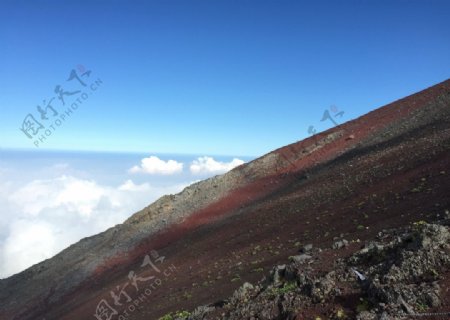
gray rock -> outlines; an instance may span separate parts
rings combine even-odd
[[[339,240],[333,243],[332,248],[335,249],[340,249],[344,247],[347,247],[348,245],[348,241],[344,239],[340,240]]]
[[[297,263],[302,264],[306,262],[312,258],[313,257],[307,254],[300,254],[302,255],[298,255],[291,257],[291,259],[292,261]]]
[[[313,245],[311,244],[306,244],[306,245],[302,247],[299,251],[301,252],[299,253],[305,253],[309,252],[313,249]]]
[[[239,302],[245,301],[248,297],[250,292],[254,289],[254,286],[251,284],[247,282],[245,282],[239,289],[234,292],[232,299],[232,301]]]
[[[198,307],[192,312],[191,317],[195,319],[202,319],[209,313],[215,310],[216,309],[212,306],[202,306]]]
[[[439,307],[441,304],[441,299],[439,298],[439,294],[436,292],[428,292],[427,294],[426,292],[425,299],[426,301],[428,306],[433,307]]]
[[[358,320],[377,320],[377,315],[374,313],[367,311],[363,311],[359,313],[358,314],[356,318]]]
[[[379,318],[379,320],[390,320],[389,316],[388,316],[387,312],[384,311]]]
[[[281,281],[284,276],[286,268],[286,265],[278,265],[273,269],[271,273],[272,273],[271,277],[274,285],[277,286],[281,283]]]
[[[435,225],[420,224],[412,229],[386,231],[387,237],[383,237],[378,241],[369,243],[365,250],[356,252],[349,257],[335,260],[334,269],[324,275],[317,273],[312,264],[305,265],[312,257],[306,253],[292,257],[290,264],[274,266],[269,277],[263,279],[257,287],[246,283],[236,291],[228,303],[221,306],[215,306],[214,317],[209,308],[197,310],[198,317],[190,317],[183,320],[206,320],[219,319],[215,316],[220,313],[223,319],[232,320],[252,319],[250,320],[293,319],[298,315],[291,310],[304,310],[319,304],[333,303],[342,293],[339,288],[340,282],[350,282],[354,286],[359,286],[360,296],[365,297],[365,309],[353,318],[361,320],[401,320],[410,315],[418,313],[417,306],[425,304],[429,307],[437,307],[441,305],[441,292],[437,280],[430,280],[430,276],[435,278],[450,266],[450,254],[441,248],[449,241],[448,230]],[[337,247],[345,247],[348,243],[342,239]],[[396,241],[398,236],[409,240],[405,242]],[[409,247],[407,243],[415,243]]]

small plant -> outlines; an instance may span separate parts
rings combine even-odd
[[[283,287],[280,289],[280,293],[283,294],[293,291],[297,288],[297,284],[294,282],[287,282],[289,283],[285,283]]]
[[[184,291],[183,297],[187,300],[191,299],[192,297],[192,295],[186,291],[185,293]]]
[[[278,288],[272,288],[272,295],[274,296],[288,293],[293,291],[298,288],[296,282],[286,282],[282,287]]]
[[[417,302],[416,305],[418,311],[420,312],[424,312],[428,310],[428,306],[427,305],[423,303]]]
[[[339,319],[345,319],[346,317],[346,315],[343,309],[338,309],[336,312],[336,318]]]
[[[433,279],[435,279],[435,280],[439,278],[439,273],[433,268],[432,267],[429,271]]]
[[[234,278],[231,279],[231,282],[236,282],[241,280],[240,276],[237,274],[236,274]]]
[[[186,311],[179,311],[175,313],[175,316],[179,318],[180,317],[185,317],[185,318],[190,316],[190,312]]]
[[[364,311],[368,311],[369,309],[369,304],[367,300],[362,298],[360,298],[360,302],[358,304],[356,308],[356,311],[359,313]]]
[[[177,312],[167,314],[162,317],[161,317],[157,320],[172,320],[180,318],[187,318],[191,315],[190,312],[186,311],[182,310],[184,311],[175,311]]]
[[[425,224],[426,226],[427,222],[423,220],[421,220],[413,223],[413,227],[416,229],[421,229]]]

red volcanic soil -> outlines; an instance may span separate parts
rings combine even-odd
[[[274,265],[285,263],[289,256],[297,254],[299,244],[313,243],[315,247],[329,248],[335,236],[362,242],[371,239],[381,230],[405,225],[418,220],[432,221],[450,207],[450,129],[447,110],[442,111],[448,118],[422,120],[417,124],[411,115],[426,109],[442,97],[449,107],[450,80],[431,88],[393,103],[354,120],[299,142],[273,151],[281,159],[274,169],[265,173],[263,178],[251,179],[242,187],[233,190],[223,198],[196,212],[177,224],[149,237],[125,255],[118,256],[97,268],[93,275],[62,301],[50,305],[42,315],[47,319],[61,319],[66,320],[93,319],[97,304],[104,299],[119,312],[112,319],[155,319],[169,312],[221,301],[226,298],[245,281],[254,282],[261,279]],[[338,252],[323,251],[318,269],[324,271],[333,269],[334,255],[348,255],[360,247],[356,244]],[[162,273],[141,267],[143,259],[153,249],[166,258],[162,264],[157,264]],[[128,277],[131,270],[143,278],[151,276],[159,277],[161,282],[139,282],[139,289],[132,286]],[[110,292],[129,283],[125,290],[133,302],[126,302],[128,297],[122,296],[122,306],[115,305]],[[325,310],[305,310],[305,318]],[[351,315],[352,301],[342,304]]]

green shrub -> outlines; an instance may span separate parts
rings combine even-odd
[[[167,314],[162,317],[161,317],[157,320],[173,320],[179,318],[187,318],[191,315],[190,312],[184,310],[182,311],[175,311],[177,312]]]

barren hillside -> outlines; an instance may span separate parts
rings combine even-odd
[[[373,111],[359,118],[296,143],[281,148],[225,174],[194,184],[176,195],[165,196],[119,225],[95,236],[81,240],[54,257],[0,282],[0,319],[74,319],[97,319],[94,315],[103,300],[109,307],[111,319],[155,319],[176,310],[191,310],[200,305],[215,303],[227,298],[245,282],[256,283],[276,265],[287,263],[289,257],[298,255],[299,249],[306,244],[312,244],[314,248],[329,248],[339,239],[345,239],[353,244],[341,250],[329,251],[329,257],[323,256],[319,267],[325,272],[332,271],[335,259],[353,254],[361,243],[372,239],[383,230],[405,226],[421,220],[432,222],[439,219],[450,207],[450,79],[442,83]],[[352,303],[344,307],[351,311]],[[445,302],[440,308],[450,308]]]

